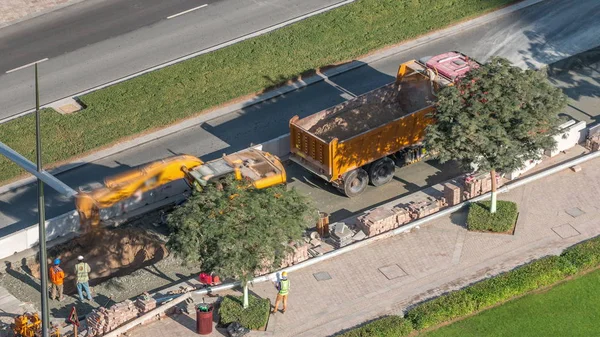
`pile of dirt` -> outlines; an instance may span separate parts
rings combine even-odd
[[[64,244],[53,247],[48,253],[48,260],[49,266],[56,257],[62,260],[61,266],[66,275],[64,287],[65,294],[72,294],[76,292],[74,271],[78,256],[82,255],[91,268],[90,279],[90,285],[93,286],[111,278],[125,275],[140,268],[151,265],[163,259],[168,253],[163,241],[144,230],[135,228],[115,229],[106,229],[98,228],[89,233],[76,238]],[[40,263],[29,264],[32,275],[37,279],[40,275]]]
[[[309,131],[323,139],[329,141],[337,138],[341,141],[345,140],[364,132],[388,123],[396,119],[429,106],[434,99],[430,82],[425,78],[417,80],[391,84],[327,110],[323,114],[324,118],[320,120],[309,128]]]

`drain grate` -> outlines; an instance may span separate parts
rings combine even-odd
[[[378,269],[384,276],[390,280],[405,276],[408,274],[401,268],[401,267],[396,264],[392,264],[394,265],[385,266]]]
[[[319,273],[314,273],[313,275],[317,281],[323,281],[332,279],[332,278],[328,272],[317,272]]]
[[[574,218],[578,217],[586,213],[578,207],[575,207],[567,210],[566,209],[566,213],[570,215]]]
[[[551,229],[560,237],[564,239],[575,236],[580,235],[580,231],[579,233],[574,227],[569,224],[565,224]]]

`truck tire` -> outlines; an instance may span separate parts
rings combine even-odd
[[[395,171],[395,164],[393,160],[387,157],[385,157],[378,160],[372,164],[369,168],[369,177],[371,184],[377,187],[384,185],[388,183],[393,179]]]
[[[364,192],[368,184],[369,178],[368,174],[363,168],[359,168],[345,174],[343,178],[343,189],[340,189],[340,191],[350,198],[357,196]]]

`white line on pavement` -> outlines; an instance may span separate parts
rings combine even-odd
[[[205,7],[209,5],[205,4],[182,12],[172,15],[166,18],[169,19],[174,18],[199,9]]]
[[[357,0],[343,0],[343,1],[289,20],[242,36],[214,46],[187,55],[146,69],[138,72],[97,86],[56,100],[51,102],[42,104],[41,107],[45,108],[63,99],[71,97],[78,97],[107,87],[142,75],[186,60],[191,58],[217,50],[247,39],[261,35],[302,20],[309,17],[328,11],[356,1]],[[0,124],[4,123],[36,111],[34,109],[30,109],[0,120]],[[528,0],[531,1],[544,1],[542,0]]]
[[[13,69],[6,71],[7,74],[24,68],[28,67],[37,63],[40,63],[48,60],[48,58],[44,58],[44,59],[39,60]]]

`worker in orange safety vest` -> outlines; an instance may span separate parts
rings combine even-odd
[[[63,286],[65,275],[64,271],[60,267],[61,260],[58,258],[54,260],[54,265],[50,267],[49,274],[50,281],[51,285],[51,299],[54,300],[58,298],[59,301],[62,301],[64,299],[63,294]]]
[[[283,301],[283,308],[282,313],[285,313],[287,309],[287,303],[288,295],[290,287],[290,282],[287,276],[287,272],[283,271],[281,275],[282,279],[276,284],[276,288],[278,289],[278,293],[276,299],[274,307],[271,313],[274,314],[278,310],[280,302]]]

